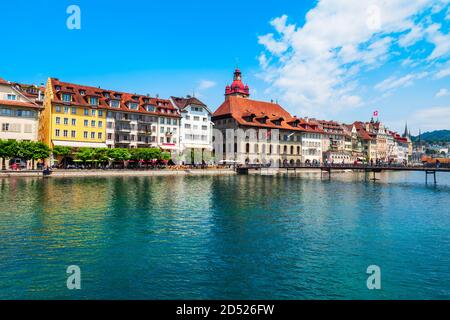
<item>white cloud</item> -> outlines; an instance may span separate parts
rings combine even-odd
[[[418,110],[413,113],[408,121],[408,125],[412,127],[419,128],[423,131],[441,130],[446,129],[450,129],[450,105],[445,107],[435,107]]]
[[[435,78],[438,79],[440,79],[446,77],[450,75],[450,66],[446,67],[440,70],[435,74]]]
[[[365,103],[362,98],[363,94],[359,82],[362,73],[381,66],[392,57],[398,55],[394,45],[398,44],[400,49],[409,47],[422,39],[432,43],[436,46],[428,59],[439,59],[445,56],[449,50],[446,41],[448,36],[437,29],[428,29],[430,22],[426,23],[417,17],[426,10],[433,6],[433,1],[427,0],[319,0],[316,6],[307,13],[304,26],[299,26],[288,22],[288,17],[284,15],[271,21],[276,33],[269,33],[259,37],[259,43],[265,46],[264,56],[259,56],[262,78],[271,85],[269,92],[279,98],[297,112],[307,112],[316,115],[324,115],[348,108],[356,107]],[[388,78],[384,84],[378,84],[379,89],[391,90],[410,85],[425,75],[419,71],[397,78]],[[403,54],[399,60],[411,59],[404,66],[414,67],[417,59]]]
[[[446,96],[450,95],[450,94],[449,90],[445,88],[441,88],[436,94],[435,97],[437,98]]]
[[[413,84],[415,80],[421,79],[427,76],[427,72],[421,72],[423,73],[413,74],[408,74],[399,78],[392,76],[375,85],[375,89],[381,91],[388,91],[400,88],[409,86]]]
[[[445,34],[440,31],[441,26],[438,24],[433,24],[427,28],[426,33],[427,31],[427,38],[429,42],[430,42],[435,46],[432,52],[428,58],[430,60],[441,58],[448,55],[450,52],[450,34]]]
[[[218,84],[216,82],[209,80],[202,80],[200,81],[199,82],[198,89],[201,90],[206,90],[214,87]]]
[[[403,47],[408,47],[415,44],[415,43],[423,38],[424,34],[424,30],[421,26],[417,26],[413,25],[408,33],[404,35],[399,38],[399,45]]]

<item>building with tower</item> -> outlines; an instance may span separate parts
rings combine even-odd
[[[233,82],[225,87],[225,100],[214,113],[212,119],[216,128],[213,143],[216,161],[224,160],[233,161],[243,164],[265,164],[273,166],[292,165],[299,165],[303,162],[320,162],[322,158],[322,141],[323,131],[315,120],[307,119],[302,119],[292,115],[277,103],[254,100],[250,99],[250,88],[242,82],[242,75],[240,70],[236,69],[234,73]]]

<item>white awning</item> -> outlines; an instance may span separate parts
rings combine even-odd
[[[79,148],[80,147],[99,148],[105,148],[107,147],[106,143],[86,142],[71,141],[67,141],[53,140],[53,144],[56,146],[60,146],[75,147]]]

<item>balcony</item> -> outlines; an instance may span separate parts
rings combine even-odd
[[[118,126],[120,127],[116,127],[116,131],[121,132],[131,132],[131,127],[122,127]]]

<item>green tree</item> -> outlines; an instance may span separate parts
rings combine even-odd
[[[67,166],[67,157],[71,155],[72,153],[72,149],[71,147],[61,146],[55,146],[52,151],[53,155],[56,157],[61,157],[62,159],[63,164],[64,168]]]
[[[148,154],[149,152],[148,156],[149,160],[158,160],[162,158],[162,154],[161,149],[157,148],[150,148]]]
[[[89,160],[94,160],[94,158],[95,152],[93,148],[83,147],[81,149],[80,147],[77,153],[76,151],[76,155],[77,159],[81,160],[84,162],[88,161]]]
[[[124,161],[129,160],[131,156],[131,155],[128,149],[120,148],[114,148],[112,149],[108,149],[108,155],[112,160],[117,161],[122,161],[124,166]]]
[[[171,156],[169,152],[162,152],[161,155],[161,160],[168,161],[171,159]]]
[[[110,159],[109,155],[108,154],[109,149],[107,148],[98,148],[94,149],[94,160],[96,160],[101,163],[105,163],[109,161]]]
[[[145,150],[147,149],[141,148],[134,148],[129,151],[130,155],[130,159],[138,161],[140,160],[144,160],[145,156]]]
[[[17,151],[17,142],[13,140],[0,140],[0,158],[2,158],[1,168],[2,170],[6,170],[6,159],[8,159],[12,158],[16,155]]]
[[[42,142],[34,142],[33,145],[33,156],[32,154],[33,168],[34,166],[34,161],[36,160],[40,160],[44,161],[46,159],[50,156],[51,152],[50,148],[44,143]]]

